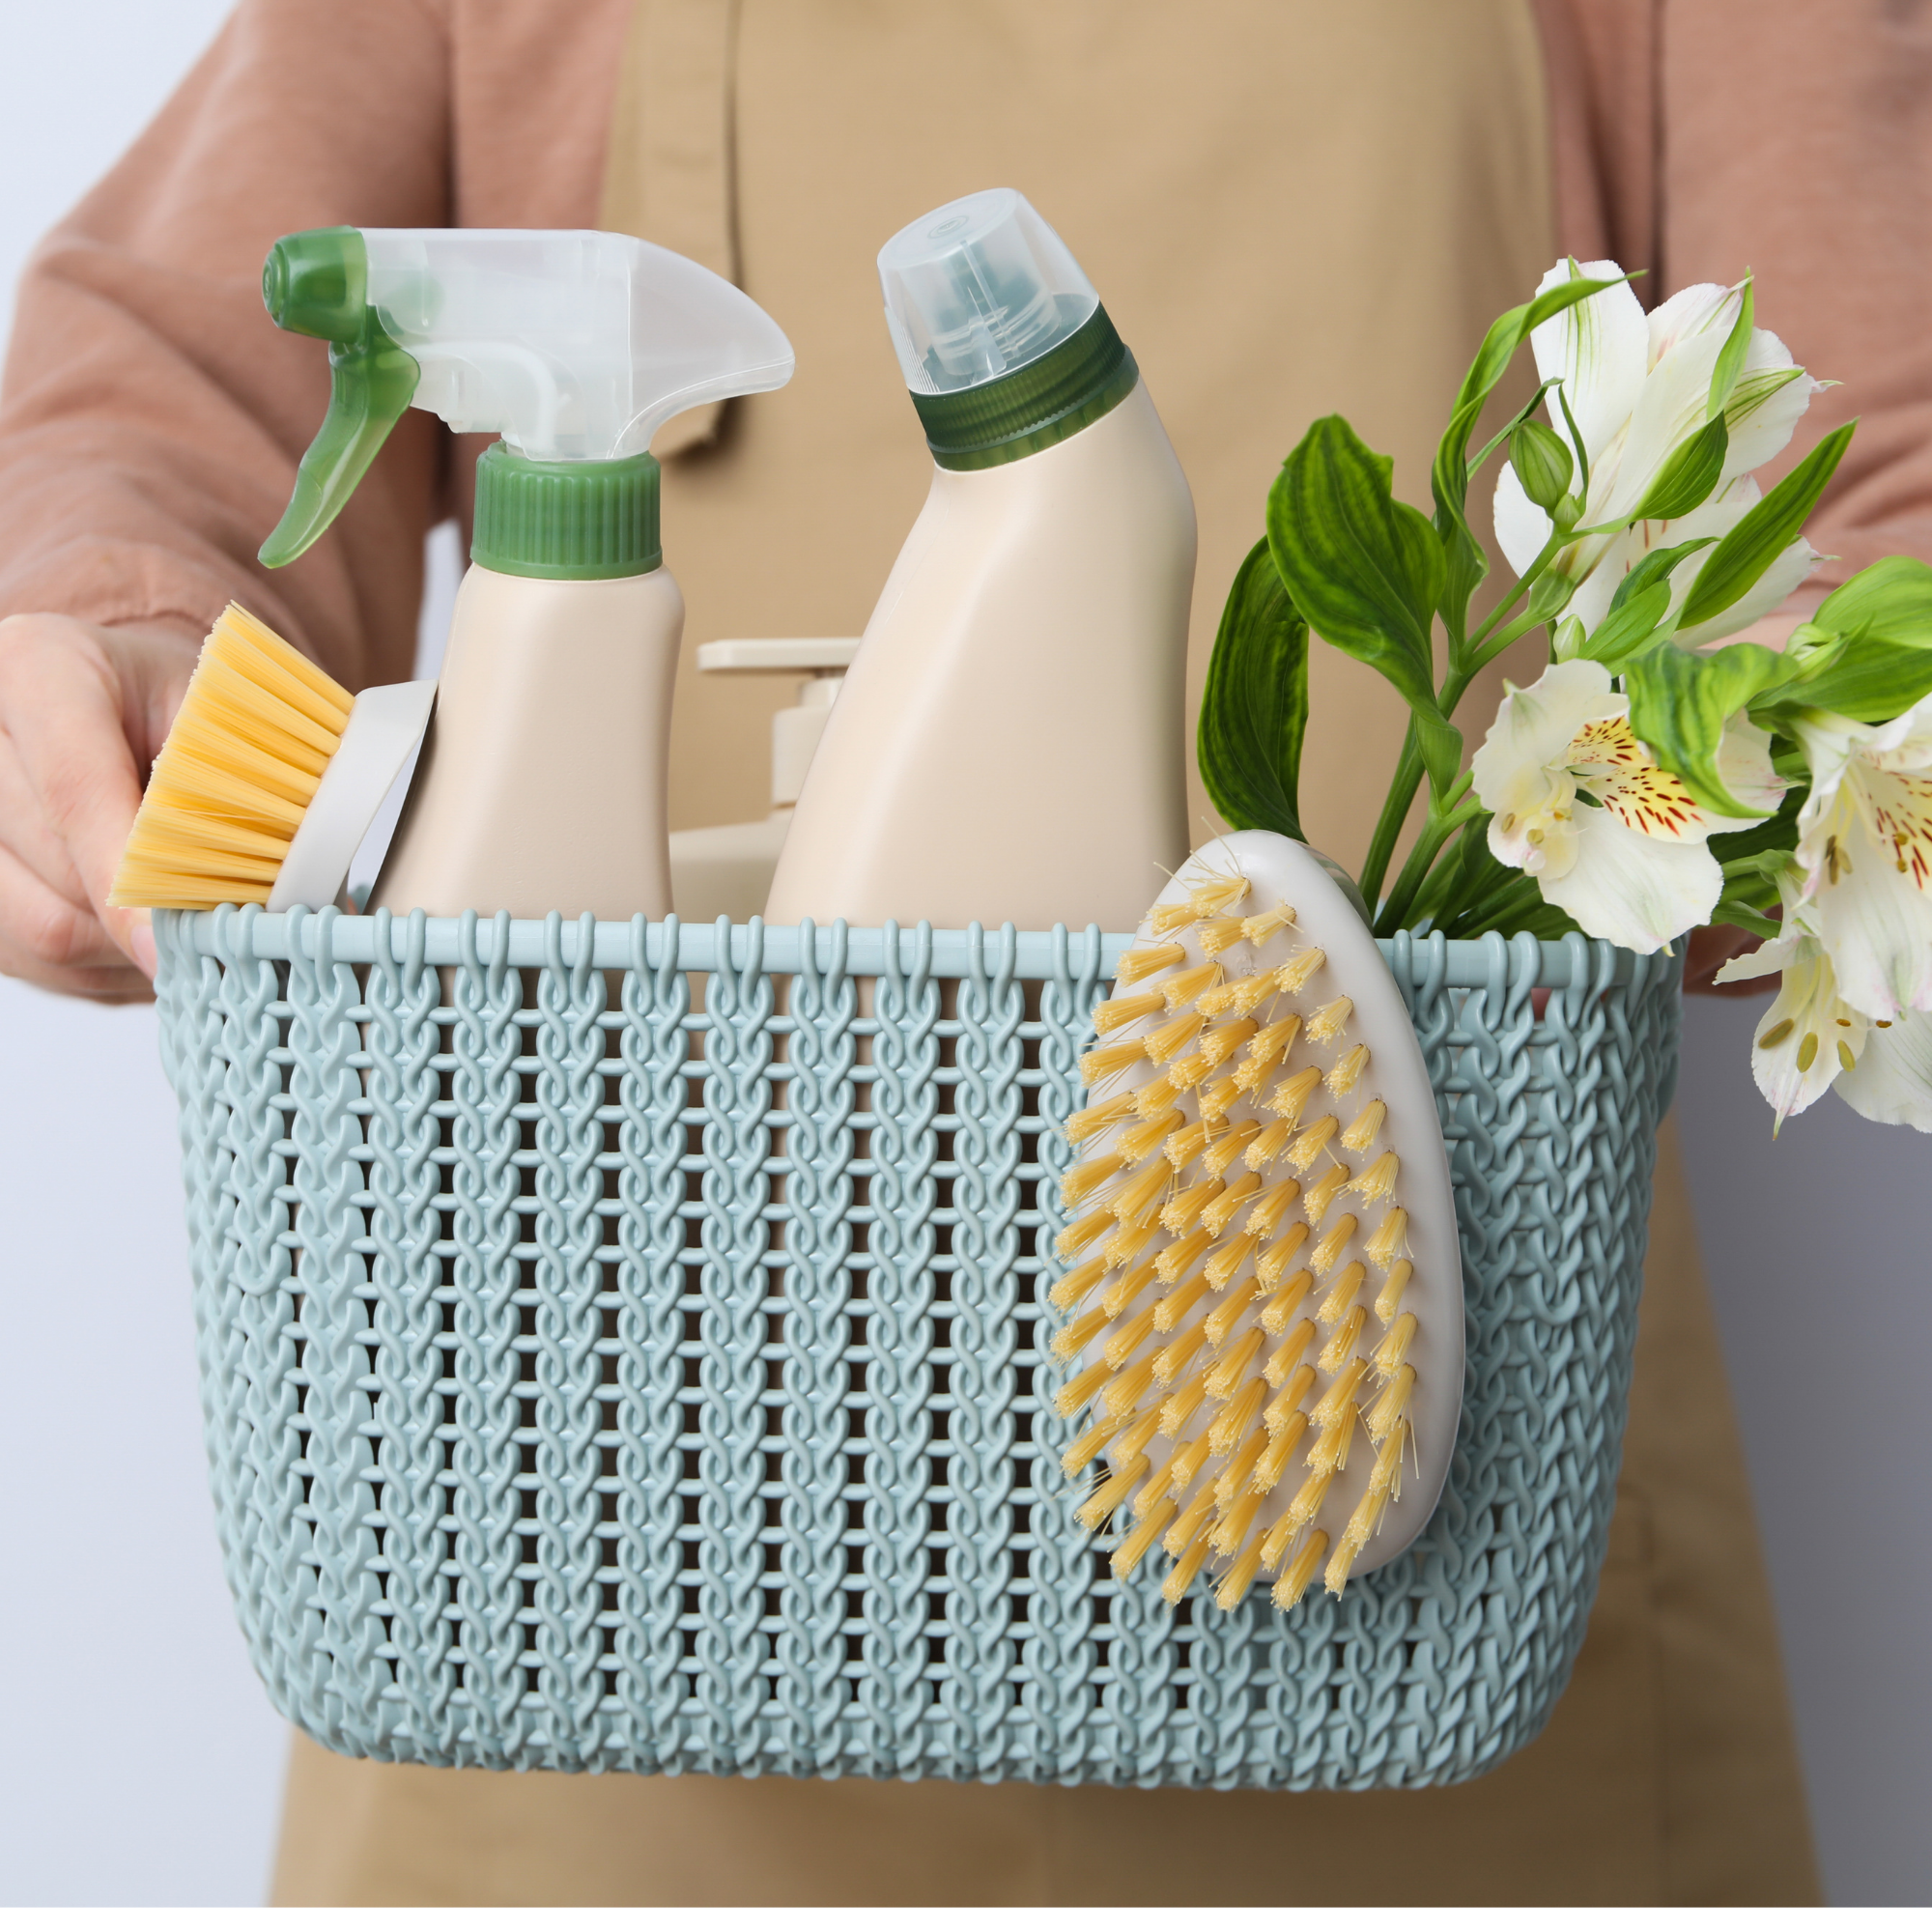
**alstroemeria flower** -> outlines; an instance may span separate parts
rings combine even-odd
[[[1932,1009],[1932,696],[1886,724],[1865,725],[1825,711],[1805,714],[1796,724],[1807,756],[1813,783],[1800,817],[1796,859],[1803,875],[1803,895],[1848,1003],[1873,1019],[1889,1019],[1906,1010]]]
[[[1530,688],[1509,687],[1495,722],[1472,761],[1473,788],[1492,816],[1488,842],[1497,859],[1537,877],[1544,899],[1567,911],[1586,933],[1643,953],[1651,953],[1707,919],[1722,889],[1721,867],[1706,847],[1710,835],[1746,829],[1776,810],[1784,788],[1771,766],[1768,734],[1739,718],[1725,729],[1719,768],[1733,797],[1762,812],[1747,819],[1721,818],[1698,807],[1680,779],[1661,769],[1629,727],[1629,697],[1614,691],[1604,665],[1581,659],[1554,665]]]
[[[1768,330],[1753,329],[1742,373],[1725,412],[1730,442],[1716,489],[1703,505],[1677,521],[1630,524],[1670,454],[1704,425],[1715,365],[1739,314],[1740,292],[1703,283],[1681,290],[1648,317],[1627,283],[1597,294],[1532,331],[1532,348],[1542,379],[1558,378],[1589,463],[1589,488],[1578,526],[1626,526],[1608,534],[1578,538],[1556,554],[1551,568],[1575,586],[1565,610],[1591,631],[1602,620],[1622,579],[1650,550],[1726,533],[1760,497],[1750,472],[1783,448],[1819,384],[1802,371],[1780,382],[1778,372],[1797,369],[1782,342]],[[1679,642],[1691,648],[1738,631],[1776,608],[1807,575],[1817,555],[1801,536],[1785,549],[1747,595],[1714,621],[1679,634]],[[1531,565],[1551,534],[1551,519],[1527,498],[1511,466],[1504,465],[1493,500],[1497,543],[1519,573]],[[1704,559],[1701,552],[1672,572],[1673,605],[1681,604]],[[1551,425],[1576,448],[1554,389],[1547,402]],[[1597,280],[1622,273],[1614,262],[1581,264],[1582,276]],[[1574,278],[1567,260],[1546,274],[1538,293]]]

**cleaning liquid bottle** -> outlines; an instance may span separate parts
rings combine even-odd
[[[939,208],[895,235],[878,257],[888,324],[935,463],[928,497],[881,593],[798,802],[766,907],[770,922],[932,923],[1130,930],[1186,851],[1182,683],[1196,537],[1192,497],[1135,362],[1069,250],[1017,191],[993,188]]]
[[[684,607],[659,543],[660,470],[647,446],[658,426],[688,407],[783,385],[795,363],[785,336],[750,298],[697,264],[632,237],[590,231],[334,229],[283,237],[264,268],[264,300],[277,326],[329,341],[333,398],[282,521],[260,553],[271,567],[298,557],[339,513],[405,407],[428,409],[456,430],[502,433],[478,462],[471,562],[458,595],[433,717],[408,801],[369,907],[538,917],[553,909],[617,920],[670,911],[665,792],[669,715]]]

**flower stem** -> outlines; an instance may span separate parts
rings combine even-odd
[[[1440,803],[1432,805],[1429,816],[1377,921],[1377,932],[1385,936],[1400,929],[1445,841],[1484,810],[1479,800],[1466,796],[1471,779],[1466,772]]]

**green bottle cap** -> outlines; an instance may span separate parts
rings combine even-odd
[[[1135,387],[1139,375],[1137,364],[1103,309],[1097,306],[1085,322],[1045,354],[1009,374],[974,386],[935,394],[911,392],[936,464],[948,469],[968,470],[993,467],[1029,456],[1069,438],[1108,413]]]
[[[611,460],[540,461],[524,457],[499,440],[479,458],[471,553],[473,562],[503,574],[555,580],[617,578],[644,574],[661,565],[659,463],[648,453]]]

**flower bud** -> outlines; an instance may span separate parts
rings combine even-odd
[[[1519,425],[1511,440],[1511,462],[1527,497],[1547,513],[1551,513],[1569,489],[1574,471],[1573,456],[1567,444],[1548,427],[1531,419]]]

